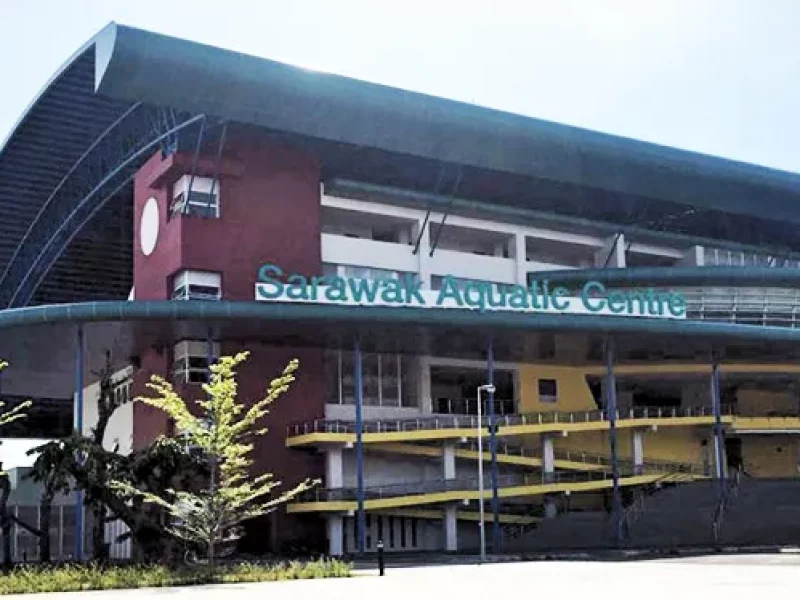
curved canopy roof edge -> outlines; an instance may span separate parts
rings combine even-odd
[[[290,133],[488,170],[557,181],[682,203],[700,207],[800,222],[800,212],[795,207],[800,191],[800,175],[643,142],[339,76],[312,71],[211,46],[121,26],[99,34],[97,91],[114,98],[151,103]]]
[[[554,271],[541,271],[531,272],[538,280],[547,280],[552,284],[572,285],[595,281],[616,285],[641,285],[649,287],[681,286],[738,287],[757,287],[764,286],[787,287],[800,287],[800,269],[775,267],[734,267],[702,266],[700,267],[650,267],[577,269]]]
[[[800,342],[800,329],[693,321],[583,315],[533,314],[506,312],[481,312],[469,310],[442,310],[419,308],[401,308],[277,303],[221,301],[111,301],[39,306],[0,311],[0,330],[47,325],[73,325],[109,322],[178,322],[182,321],[213,322],[253,321],[378,326],[384,324],[393,325],[480,328],[514,331],[567,331],[607,334],[687,335],[711,339],[753,341]]]

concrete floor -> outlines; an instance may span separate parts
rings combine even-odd
[[[142,600],[169,597],[180,600],[264,600],[288,600],[309,599],[332,600],[406,600],[443,599],[471,600],[504,599],[569,600],[580,598],[591,600],[630,598],[645,600],[689,600],[713,596],[725,600],[796,599],[800,577],[800,554],[751,555],[695,557],[632,562],[564,562],[554,561],[475,565],[413,567],[391,570],[382,579],[369,570],[351,579],[301,581],[238,585],[46,595],[48,600]],[[31,600],[35,596],[6,596]]]

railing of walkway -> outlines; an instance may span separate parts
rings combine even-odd
[[[370,500],[413,495],[453,492],[475,492],[478,488],[479,478],[455,478],[402,483],[368,487],[364,488],[364,499]],[[300,496],[298,502],[344,501],[355,501],[357,497],[357,488],[337,488],[329,489],[315,488]],[[611,478],[611,473],[604,471],[564,471],[551,474],[547,484],[564,484],[606,480]],[[541,485],[543,478],[541,472],[536,471],[525,474],[503,475],[498,478],[498,488]],[[491,479],[488,475],[484,479],[485,490],[491,490]],[[488,501],[490,492],[486,492]]]
[[[446,416],[438,416],[408,419],[377,419],[364,421],[362,432],[367,433],[381,433],[463,428],[467,429],[488,428],[490,422],[488,417],[483,417],[479,423],[477,416],[460,415]],[[603,410],[573,412],[547,412],[512,415],[500,415],[495,417],[495,424],[501,427],[562,423],[566,424],[608,421],[608,413]],[[617,411],[616,419],[651,419],[668,418],[713,417],[712,407],[700,406],[698,407],[667,407],[663,408],[643,407],[632,408],[626,411]],[[313,421],[289,425],[286,431],[290,437],[315,433],[355,433],[355,421],[320,419]],[[725,407],[722,414],[731,414],[730,409]]]

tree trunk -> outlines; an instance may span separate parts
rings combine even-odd
[[[39,547],[39,552],[40,562],[45,563],[51,562],[50,528],[52,517],[52,506],[53,496],[46,493],[42,495],[40,506],[40,524]]]
[[[92,531],[93,549],[93,554],[94,560],[100,563],[105,563],[108,559],[108,554],[105,539],[105,530],[106,510],[103,504],[98,502],[93,504],[93,527]]]

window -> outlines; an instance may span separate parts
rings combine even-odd
[[[210,178],[188,175],[184,175],[173,185],[173,197],[170,207],[170,215],[178,215],[178,214],[211,218],[218,218],[220,213],[219,194],[220,182]],[[191,194],[188,188],[191,184]]]
[[[208,342],[191,340],[184,340],[175,345],[173,353],[173,382],[182,384],[193,383],[204,383],[208,381],[209,373],[209,357],[212,362],[219,356],[219,345],[212,342],[210,350]]]
[[[363,404],[370,406],[405,407],[418,407],[417,388],[417,362],[414,358],[397,353],[389,354],[375,354],[363,353],[362,358],[362,390]],[[327,402],[333,404],[355,404],[355,367],[354,354],[348,351],[330,350],[324,354]]]
[[[217,300],[221,299],[221,277],[219,273],[187,270],[178,272],[173,278],[173,289],[172,300]]]
[[[538,379],[538,389],[540,401],[542,403],[557,403],[557,381],[553,379]]]

